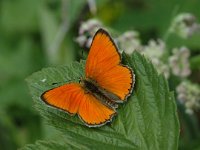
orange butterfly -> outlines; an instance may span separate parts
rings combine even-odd
[[[80,118],[87,126],[92,127],[101,126],[111,121],[113,117],[116,113],[116,108],[118,107],[118,103],[121,103],[125,101],[127,97],[131,94],[134,83],[134,75],[132,70],[128,67],[121,64],[121,60],[120,55],[117,48],[115,44],[108,33],[104,29],[99,29],[96,33],[94,37],[91,45],[89,54],[86,62],[85,73],[85,78],[80,80],[80,83],[69,83],[49,90],[43,93],[41,97],[44,102],[50,105],[65,111],[72,115],[78,114]]]

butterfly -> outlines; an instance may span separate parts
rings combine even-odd
[[[117,112],[116,109],[119,103],[123,103],[131,93],[134,85],[135,80],[135,76],[132,69],[127,66],[121,64],[121,56],[118,49],[108,32],[103,29],[99,29],[94,35],[86,63],[85,68],[85,77],[80,79],[80,83],[67,83],[58,87],[56,87],[45,92],[41,95],[41,99],[47,104],[56,108],[63,110],[72,116],[77,114],[82,121],[89,127],[98,127],[112,121],[113,116],[115,116]]]

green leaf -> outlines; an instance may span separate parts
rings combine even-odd
[[[48,106],[41,101],[40,97],[43,92],[51,88],[53,88],[52,83],[59,82],[65,83],[73,81],[74,82],[78,82],[79,77],[84,77],[84,67],[85,63],[83,60],[79,63],[76,62],[71,65],[64,67],[55,67],[47,68],[35,73],[27,79],[30,90],[36,105],[37,110],[39,110],[42,116],[53,126],[61,131],[63,145],[61,144],[63,149],[74,147],[78,149],[138,149],[145,150],[149,149],[156,150],[160,149],[165,150],[177,149],[179,133],[179,124],[176,111],[176,107],[173,93],[169,91],[168,85],[163,75],[159,75],[151,63],[138,53],[134,52],[131,56],[124,56],[125,62],[134,70],[136,77],[136,83],[132,95],[129,97],[127,102],[121,105],[118,110],[118,115],[114,118],[112,123],[106,125],[98,128],[89,128],[82,123],[77,116],[73,117],[55,108]],[[56,149],[47,143],[51,141],[46,141],[47,144],[38,143],[34,145],[25,147],[24,149],[39,149],[40,147],[44,147],[48,149]],[[56,141],[59,143],[60,139]]]
[[[34,144],[29,144],[25,147],[20,149],[23,150],[31,150],[33,149],[42,150],[46,149],[45,150],[53,149],[58,150],[62,150],[66,149],[66,147],[69,149],[73,149],[73,150],[77,149],[81,149],[76,147],[75,147],[66,141],[66,143],[61,142],[49,141],[38,141]],[[67,147],[66,145],[67,143]]]

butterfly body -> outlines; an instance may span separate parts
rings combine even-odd
[[[109,107],[113,108],[117,108],[119,106],[116,103],[115,99],[120,99],[117,96],[107,91],[105,90],[107,89],[102,89],[98,84],[98,83],[91,79],[84,79],[83,81],[82,79],[80,84],[81,84],[86,93],[86,94],[90,94],[97,98],[101,103],[108,106]]]
[[[48,105],[62,110],[72,115],[77,114],[82,121],[89,127],[98,127],[112,121],[113,116],[115,116],[117,112],[116,111],[118,104],[126,101],[127,97],[131,94],[135,80],[133,70],[127,66],[121,65],[121,58],[116,45],[108,33],[104,29],[99,29],[94,36],[90,49],[86,63],[85,68],[85,78],[80,80],[79,84],[75,82],[65,84],[55,88],[50,89],[46,91],[41,95],[41,99]]]

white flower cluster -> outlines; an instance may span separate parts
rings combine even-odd
[[[191,37],[194,33],[199,32],[200,32],[200,24],[197,23],[197,19],[196,18],[193,14],[189,13],[182,13],[178,15],[177,15],[172,22],[172,24],[169,31],[174,33],[178,35],[183,38],[187,38]]]
[[[186,109],[186,113],[190,114],[194,114],[193,113],[195,109],[199,109],[200,107],[200,89],[199,85],[191,83],[192,82],[187,81],[183,81],[178,87],[177,85],[176,91],[178,95],[177,97],[180,102],[180,103],[184,104]]]
[[[171,68],[173,74],[180,77],[187,77],[191,73],[189,61],[190,51],[185,47],[181,47],[180,49],[174,48],[173,51],[173,55],[169,57],[169,64]]]
[[[120,45],[120,52],[125,51],[125,53],[130,54],[135,50],[136,50],[140,51],[142,47],[141,44],[139,37],[139,33],[136,31],[130,30],[132,31],[127,31],[125,32],[116,39],[116,42],[117,40],[119,47]]]
[[[161,56],[162,58],[164,52],[166,48],[166,46],[164,42],[160,39],[156,40],[158,41],[152,40],[151,39],[148,43],[148,45],[144,46],[143,45],[143,49],[142,52],[149,57],[154,59],[154,58],[158,59],[157,58],[161,59]]]
[[[79,35],[75,40],[81,47],[85,47],[89,48],[91,44],[92,40],[92,38],[98,29],[102,27],[102,23],[99,20],[95,19],[89,19],[88,21],[84,22],[82,22],[80,27],[79,30]]]
[[[147,43],[149,44],[145,46],[144,45],[142,50],[141,53],[142,53],[147,57],[151,59],[152,62],[158,71],[159,73],[163,73],[164,74],[166,78],[168,78],[170,74],[169,73],[169,66],[165,63],[163,57],[164,59],[164,55],[166,47],[165,43],[160,39],[156,40],[158,41],[152,40],[151,40]]]

